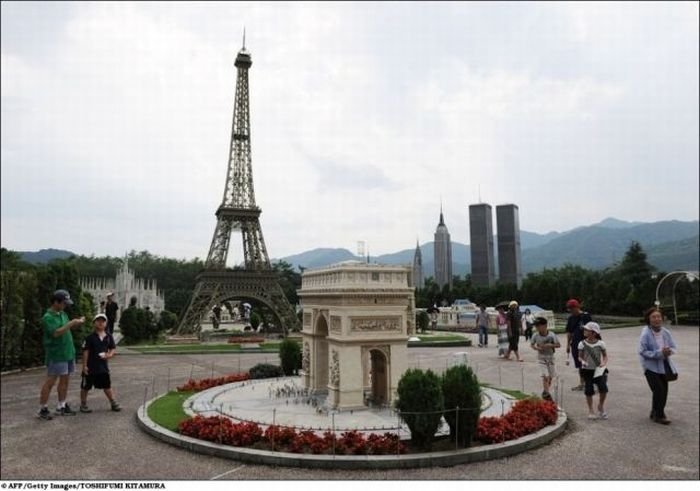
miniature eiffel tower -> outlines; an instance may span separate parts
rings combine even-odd
[[[244,33],[243,47],[236,56],[237,78],[229,161],[223,200],[216,213],[217,223],[204,269],[197,277],[197,283],[190,302],[178,325],[177,334],[196,334],[200,332],[202,318],[214,306],[230,299],[256,300],[271,309],[286,334],[288,330],[298,328],[298,320],[279,283],[277,273],[272,269],[264,241],[259,219],[261,212],[255,201],[252,172],[250,133],[248,71],[252,64],[250,53],[246,50]],[[240,230],[243,242],[244,265],[242,269],[226,269],[231,233],[235,230]]]

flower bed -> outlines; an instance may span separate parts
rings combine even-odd
[[[250,378],[248,373],[242,372],[244,373],[238,373],[216,378],[207,378],[198,380],[190,379],[182,386],[177,386],[177,391],[181,392],[190,391],[199,392],[214,387],[226,384],[248,380]]]
[[[180,422],[178,429],[182,435],[226,445],[299,453],[350,455],[380,455],[406,453],[406,448],[397,435],[391,433],[363,435],[357,431],[344,432],[338,437],[327,431],[321,436],[309,430],[297,432],[294,428],[271,426],[264,431],[256,423],[234,423],[226,417],[214,416],[210,417],[196,416]]]
[[[538,431],[546,426],[555,424],[558,416],[556,403],[537,399],[524,399],[516,403],[506,415],[499,417],[484,417],[479,419],[476,436],[476,440],[483,443],[498,443],[519,438]]]
[[[243,336],[230,336],[227,342],[232,344],[253,343],[264,343],[266,338],[261,337]]]

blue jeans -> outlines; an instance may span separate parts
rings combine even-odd
[[[487,326],[479,326],[479,345],[487,346],[488,344],[488,339]]]

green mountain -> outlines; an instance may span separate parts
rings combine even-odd
[[[575,229],[539,247],[522,251],[522,265],[525,273],[539,271],[546,267],[557,267],[566,263],[577,264],[588,268],[597,269],[608,267],[621,259],[633,241],[639,242],[646,251],[657,245],[663,250],[666,244],[688,239],[698,235],[698,222],[663,221],[643,224],[622,228],[608,228],[597,225]],[[665,261],[672,261],[679,266],[686,265],[681,269],[690,269],[693,263],[678,257],[678,260],[666,258]],[[697,246],[695,252],[697,257]]]
[[[64,259],[75,255],[74,253],[66,250],[54,249],[42,249],[38,251],[17,251],[23,261],[34,264],[40,264],[47,263],[54,259]]]
[[[647,251],[648,257],[648,261],[655,266],[660,271],[668,272],[680,270],[685,271],[696,271],[700,270],[700,261],[698,252],[700,249],[700,234],[695,236],[677,241],[669,242],[652,246]]]
[[[608,217],[600,223],[560,233],[554,232],[543,234],[521,231],[522,266],[524,273],[541,271],[544,267],[557,267],[569,262],[593,269],[601,269],[612,265],[623,257],[632,241],[638,241],[649,255],[649,262],[661,270],[668,271],[673,269],[698,270],[698,222],[665,221],[650,223],[627,222]],[[345,249],[316,249],[282,259],[296,266],[319,267],[349,259],[361,259]],[[470,271],[470,246],[453,241],[453,274],[462,275]],[[371,257],[371,261],[384,264],[412,264],[415,246],[398,252]],[[424,273],[426,277],[434,275],[434,242],[428,242],[421,245]],[[495,252],[496,270],[498,258],[496,236]]]

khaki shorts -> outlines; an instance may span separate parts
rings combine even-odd
[[[540,372],[542,377],[548,377],[552,378],[556,377],[556,372],[554,363],[554,359],[538,359],[538,365],[540,368]]]

